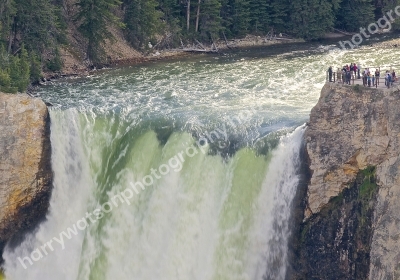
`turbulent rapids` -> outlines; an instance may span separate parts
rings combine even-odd
[[[271,57],[263,50],[183,61],[112,70],[84,79],[57,82],[41,88],[42,97],[55,105],[51,112],[52,165],[54,173],[54,187],[47,219],[33,232],[29,233],[18,243],[9,244],[4,252],[6,280],[39,279],[51,280],[162,279],[284,279],[287,269],[291,208],[300,178],[300,153],[303,134],[309,111],[316,102],[325,77],[325,65],[334,61],[340,64],[348,59],[381,65],[392,58],[393,52],[381,50],[378,61],[361,60],[372,49],[332,53],[313,45],[296,45],[296,52],[289,48]]]

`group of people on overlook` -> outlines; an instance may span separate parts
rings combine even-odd
[[[363,86],[374,87],[378,87],[380,78],[381,77],[380,68],[376,68],[374,72],[368,68],[366,68],[361,71],[361,67],[360,63],[356,64],[357,63],[351,63],[350,66],[348,64],[344,65],[341,69],[338,67],[336,72],[333,71],[333,67],[331,65],[328,69],[329,82],[334,82],[335,80],[339,83],[340,82],[350,85],[351,80],[358,79],[362,79],[363,83]],[[389,88],[397,79],[396,74],[393,69],[391,73],[388,69],[384,75],[385,81],[385,86]]]

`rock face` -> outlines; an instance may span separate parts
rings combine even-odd
[[[373,233],[372,224],[372,220],[378,187],[375,181],[375,168],[370,167],[357,174],[356,180],[350,187],[343,190],[340,195],[332,199],[323,207],[319,213],[311,216],[307,221],[303,223],[298,231],[296,242],[293,244],[297,244],[296,253],[292,258],[296,260],[291,270],[289,279],[367,279],[369,274],[371,241]]]
[[[387,110],[391,103],[400,101],[395,95],[390,96],[389,92],[379,92],[375,89],[369,89],[345,87],[334,84],[326,84],[322,90],[319,102],[311,111],[310,120],[305,136],[312,174],[311,180],[308,189],[308,205],[306,217],[319,212],[322,206],[327,204],[330,198],[337,196],[341,191],[354,181],[359,170],[364,169],[369,165],[376,166],[387,159],[390,137],[388,133],[389,119],[396,116],[389,116]]]
[[[304,270],[309,279],[400,279],[400,157],[400,89],[382,90],[357,86],[345,86],[327,83],[322,90],[319,102],[311,112],[309,125],[305,134],[306,148],[311,176],[304,205],[304,221],[299,232],[295,233],[297,237],[297,257],[303,256],[303,263],[312,262],[311,255],[328,258],[326,265],[330,264],[330,268],[315,265]],[[376,180],[377,189],[367,199],[360,199],[361,188],[360,173],[371,168],[375,170],[373,176]],[[341,270],[348,272],[330,277],[324,271]],[[360,223],[364,223],[364,238],[356,233]],[[294,266],[300,269],[302,265],[298,262]],[[365,255],[359,260],[360,254]],[[334,213],[330,210],[336,207]]]
[[[32,98],[25,94],[12,95],[0,93],[0,263],[1,261],[1,253],[7,241],[17,237],[25,231],[35,226],[44,216],[48,208],[52,184],[51,158],[49,113],[45,104],[39,99]]]

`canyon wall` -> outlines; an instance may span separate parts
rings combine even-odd
[[[32,98],[25,94],[19,94],[13,95],[0,93],[0,262],[3,248],[7,242],[20,236],[27,230],[32,229],[45,215],[48,208],[52,185],[51,157],[50,126],[49,114],[46,106],[40,99]]]
[[[344,86],[339,84],[327,83],[322,90],[318,104],[312,109],[305,137],[305,152],[310,174],[308,185],[300,202],[303,212],[293,235],[293,254],[288,279],[400,279],[400,157],[400,90],[396,88],[381,90],[359,86]]]

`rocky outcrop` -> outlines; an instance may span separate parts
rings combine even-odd
[[[398,101],[397,96],[389,91],[379,91],[375,89],[364,89],[360,87],[350,87],[333,84],[326,84],[322,90],[320,99],[317,105],[312,109],[309,124],[305,136],[312,174],[311,180],[308,189],[308,207],[305,216],[309,217],[314,213],[318,213],[322,207],[333,197],[337,196],[341,191],[354,181],[359,170],[364,169],[369,165],[376,166],[387,159],[390,137],[388,133],[389,119],[395,116],[389,116],[387,110],[391,103]]]
[[[46,105],[39,99],[32,98],[25,94],[12,95],[0,93],[0,218],[0,256],[6,242],[33,227],[43,218],[48,208],[52,182],[49,114]]]
[[[330,264],[330,268],[323,265],[308,269],[309,279],[400,279],[400,157],[400,90],[395,88],[390,90],[380,90],[358,86],[345,86],[328,83],[323,87],[318,104],[312,110],[305,138],[311,176],[305,201],[304,221],[297,235],[298,239],[297,256],[302,256],[305,263],[313,261],[311,255],[327,258],[326,265]],[[368,196],[368,200],[360,200],[361,184],[357,184],[361,172],[374,167],[374,178],[376,178],[376,194]],[[355,275],[361,271],[356,269],[360,255],[364,254],[361,278]],[[357,231],[361,222],[366,225],[363,229],[364,238],[358,239]],[[327,272],[337,269],[348,272],[329,277]],[[326,275],[318,278],[312,275]],[[333,213],[330,209],[336,209]]]

